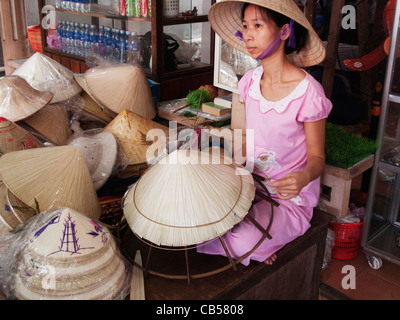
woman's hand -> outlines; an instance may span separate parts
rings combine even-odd
[[[287,200],[296,197],[306,185],[310,182],[310,178],[307,172],[293,172],[288,174],[281,179],[275,181],[268,184],[268,186],[275,188],[278,197],[283,200]]]

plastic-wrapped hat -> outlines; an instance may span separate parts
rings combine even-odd
[[[140,237],[157,245],[174,246],[189,246],[213,239],[225,233],[244,218],[251,206],[255,195],[255,188],[251,174],[243,175],[237,173],[235,165],[224,163],[219,155],[211,155],[211,160],[209,153],[196,150],[176,150],[147,170],[142,176],[127,192],[123,201],[123,209],[124,215],[132,231]]]
[[[53,211],[41,213],[37,218],[38,222],[32,225],[24,238],[20,240],[23,248],[14,283],[15,296],[20,299],[33,300],[98,300],[125,299],[127,283],[129,279],[130,271],[126,269],[126,261],[119,252],[114,238],[106,228],[97,221],[89,218],[69,208],[58,208]]]
[[[93,184],[96,191],[102,187],[111,175],[117,158],[118,150],[117,142],[113,134],[110,132],[102,130],[92,129],[94,130],[78,131],[73,138],[68,144],[78,147],[85,159],[92,178]]]
[[[23,121],[42,135],[55,145],[65,145],[72,135],[69,119],[66,107],[60,103],[50,104],[44,107],[32,115],[24,119]]]
[[[26,205],[13,194],[10,191],[4,184],[4,183],[0,181],[0,235],[2,235],[9,231],[10,231],[34,215],[36,211]]]
[[[49,92],[36,90],[22,77],[10,75],[2,78],[0,78],[0,116],[14,122],[26,118],[39,110],[48,104],[53,99],[53,94]]]
[[[153,119],[156,115],[155,103],[151,93],[150,88],[144,73],[140,67],[126,64],[112,66],[101,66],[89,69],[85,72],[84,77],[85,83],[84,87],[99,104],[118,114],[125,109],[133,112],[147,119]]]
[[[165,137],[167,137],[169,132],[169,128],[153,121],[145,118],[128,110],[124,110],[103,129],[112,133],[119,143],[125,156],[130,160],[130,165],[138,164],[146,162],[146,153],[151,142],[146,141],[146,136],[149,130],[154,129],[160,129],[165,133]]]
[[[34,89],[42,91],[48,91],[53,92],[54,96],[50,103],[55,103],[67,100],[80,93],[82,89],[75,80],[72,71],[71,71],[56,61],[45,55],[39,52],[37,52],[28,59],[18,68],[11,74],[23,77]]]
[[[237,32],[243,30],[242,21],[242,8],[245,3],[253,4],[270,9],[291,18],[296,23],[301,25],[309,31],[309,35],[305,47],[299,52],[294,52],[288,55],[288,59],[296,65],[300,67],[306,67],[316,65],[322,62],[325,57],[325,48],[321,40],[301,10],[300,10],[295,1],[291,0],[254,0],[250,1],[232,0],[221,0],[213,5],[208,12],[208,16],[210,24],[213,29],[223,40],[236,49],[241,52],[248,54],[246,44],[241,38],[237,36]]]
[[[51,147],[40,148],[11,152],[4,155],[0,158],[0,171],[1,177],[4,183],[10,190],[14,194],[22,201],[30,207],[39,211],[49,210],[58,207],[69,207],[95,219],[99,219],[101,212],[100,205],[98,199],[85,159],[79,149],[75,146],[57,146]]]
[[[34,148],[44,147],[43,143],[38,140],[26,130],[17,124],[5,118],[0,117],[0,156],[4,154],[9,152],[22,150]]]

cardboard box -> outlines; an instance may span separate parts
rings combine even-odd
[[[231,108],[227,108],[222,106],[217,105],[213,102],[207,102],[202,104],[202,112],[210,114],[217,117],[224,115],[231,112]]]

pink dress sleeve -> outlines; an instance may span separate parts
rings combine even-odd
[[[301,122],[312,122],[327,118],[332,108],[332,104],[330,100],[326,96],[323,87],[315,80],[310,80],[309,86],[302,103],[297,116],[297,120]]]
[[[252,76],[253,70],[251,70],[245,73],[245,74],[240,80],[238,84],[238,89],[239,93],[243,100],[244,101],[246,101],[248,91],[252,83]]]

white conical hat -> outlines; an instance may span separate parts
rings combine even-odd
[[[52,93],[44,91],[39,91],[33,88],[24,78],[17,76],[7,76],[0,79],[0,116],[12,121],[16,121],[21,120],[31,115],[39,110],[49,103],[53,97]]]
[[[237,174],[235,165],[224,163],[219,156],[212,156],[210,161],[209,153],[195,150],[176,150],[145,172],[142,176],[127,192],[123,204],[123,212],[132,231],[140,237],[157,245],[174,246],[187,246],[201,243],[219,236],[225,233],[244,218],[251,206],[255,193],[255,188],[251,174],[243,175]]]
[[[110,132],[115,136],[121,147],[126,157],[130,160],[128,164],[132,165],[146,162],[146,152],[149,147],[150,143],[146,141],[146,136],[149,130],[154,129],[160,129],[165,133],[165,137],[168,137],[169,128],[151,120],[145,118],[128,110],[123,110],[120,114],[111,121],[104,129]]]
[[[39,210],[43,211],[58,207],[69,207],[95,219],[99,218],[101,213],[100,205],[93,184],[90,174],[83,156],[76,146],[57,146],[53,147],[40,148],[11,152],[4,155],[0,158],[0,172],[2,179],[5,184],[11,191],[15,195],[30,207],[36,209],[39,205]]]
[[[95,97],[95,101],[99,101],[100,105],[104,106],[109,109],[118,114],[125,109],[132,111],[147,119],[153,119],[156,115],[155,103],[151,93],[150,88],[144,73],[140,67],[131,65],[124,64],[114,66],[98,67],[89,69],[84,73],[85,86],[92,96]]]
[[[38,140],[31,134],[23,128],[17,124],[5,118],[0,117],[0,156],[5,153],[27,149],[35,148],[44,147],[43,143]]]
[[[80,93],[82,89],[75,80],[72,71],[71,71],[56,61],[45,55],[39,52],[37,52],[28,59],[11,74],[23,77],[34,89],[42,91],[51,91],[55,95],[50,103],[55,103],[67,100]]]
[[[36,223],[26,236],[21,260],[17,272],[15,284],[16,295],[22,299],[78,299],[82,300],[99,299],[113,299],[121,290],[127,276],[124,261],[118,251],[114,238],[106,228],[97,221],[89,218],[69,208],[59,208],[50,212],[42,212],[41,223]],[[45,283],[50,274],[53,278],[53,283]]]
[[[23,121],[42,135],[55,145],[65,145],[72,136],[68,114],[65,105],[59,103],[54,104],[49,104],[38,111],[32,115],[24,119]]]

